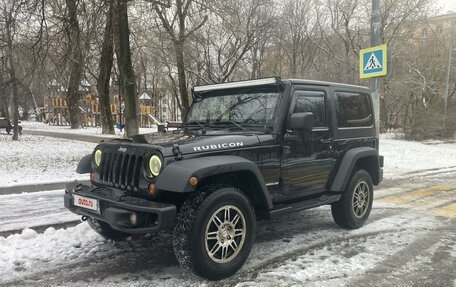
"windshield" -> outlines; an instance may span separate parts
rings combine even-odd
[[[195,99],[186,119],[186,125],[196,125],[202,127],[221,127],[220,124],[228,124],[230,128],[244,129],[246,127],[263,126],[272,126],[275,118],[275,113],[279,97],[279,93],[270,89],[262,91],[244,91],[236,93],[229,93],[215,92],[210,95]]]

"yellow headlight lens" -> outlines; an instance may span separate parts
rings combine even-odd
[[[162,165],[162,163],[160,157],[156,155],[154,155],[150,158],[149,162],[149,166],[150,172],[151,172],[153,176],[158,176],[160,172]]]
[[[102,151],[100,150],[96,150],[95,154],[94,155],[94,160],[96,165],[99,166],[100,166],[102,155]]]

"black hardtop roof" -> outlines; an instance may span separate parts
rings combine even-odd
[[[322,81],[315,80],[297,79],[283,79],[280,81],[285,82],[289,82],[292,84],[314,85],[321,86],[331,86],[340,88],[355,89],[359,89],[367,91],[370,91],[368,87],[355,85],[341,83]]]
[[[268,78],[263,78],[251,80],[234,81],[230,82],[216,84],[212,84],[199,86],[194,86],[192,90],[194,94],[200,94],[212,91],[219,90],[241,88],[261,86],[265,86],[276,85],[280,83],[291,85],[296,84],[307,85],[322,86],[333,87],[350,90],[356,90],[360,91],[369,92],[369,88],[363,86],[353,85],[341,83],[321,81],[316,80],[298,79],[280,79],[280,77],[270,77]]]

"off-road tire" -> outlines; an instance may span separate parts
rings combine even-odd
[[[350,229],[356,229],[362,226],[368,218],[371,211],[373,200],[373,186],[371,177],[367,171],[363,170],[358,170],[353,173],[345,191],[339,201],[331,205],[332,217],[339,226]],[[355,196],[360,193],[360,189],[362,191],[364,186],[364,190],[369,189],[364,194],[367,194],[368,198],[366,200],[365,210],[357,209],[358,204]]]
[[[207,186],[199,190],[195,191],[184,203],[178,214],[175,226],[173,229],[173,243],[174,251],[178,261],[182,267],[200,276],[210,280],[219,280],[230,276],[240,269],[246,260],[252,247],[254,240],[256,224],[254,211],[248,199],[239,189],[233,187]],[[214,257],[215,252],[211,252],[209,244],[213,247],[223,241],[219,231],[216,235],[218,239],[206,239],[207,234],[210,227],[220,230],[225,227],[221,222],[220,225],[210,225],[215,223],[215,216],[221,216],[222,209],[227,209],[235,215],[240,211],[245,226],[243,235],[233,235],[233,237],[224,237],[235,241],[235,236],[244,236],[242,237],[236,237],[240,242],[243,237],[243,243],[237,242],[239,250],[226,247],[225,256],[227,256],[227,252],[232,253],[227,258],[232,258],[227,262],[215,262],[220,259]],[[230,231],[235,231],[242,226],[238,222]],[[223,249],[220,257],[223,261]],[[226,215],[224,215],[224,222],[226,222]],[[228,226],[226,230],[230,230]],[[225,244],[229,241],[225,240]]]
[[[131,236],[131,234],[125,233],[114,229],[108,224],[102,221],[89,217],[87,221],[90,227],[96,232],[105,238],[114,241],[122,241]]]

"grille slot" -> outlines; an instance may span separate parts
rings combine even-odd
[[[143,163],[143,157],[125,153],[113,153],[105,151],[102,155],[102,159],[99,174],[99,178],[101,183],[123,189],[133,190],[139,187],[140,176]]]

